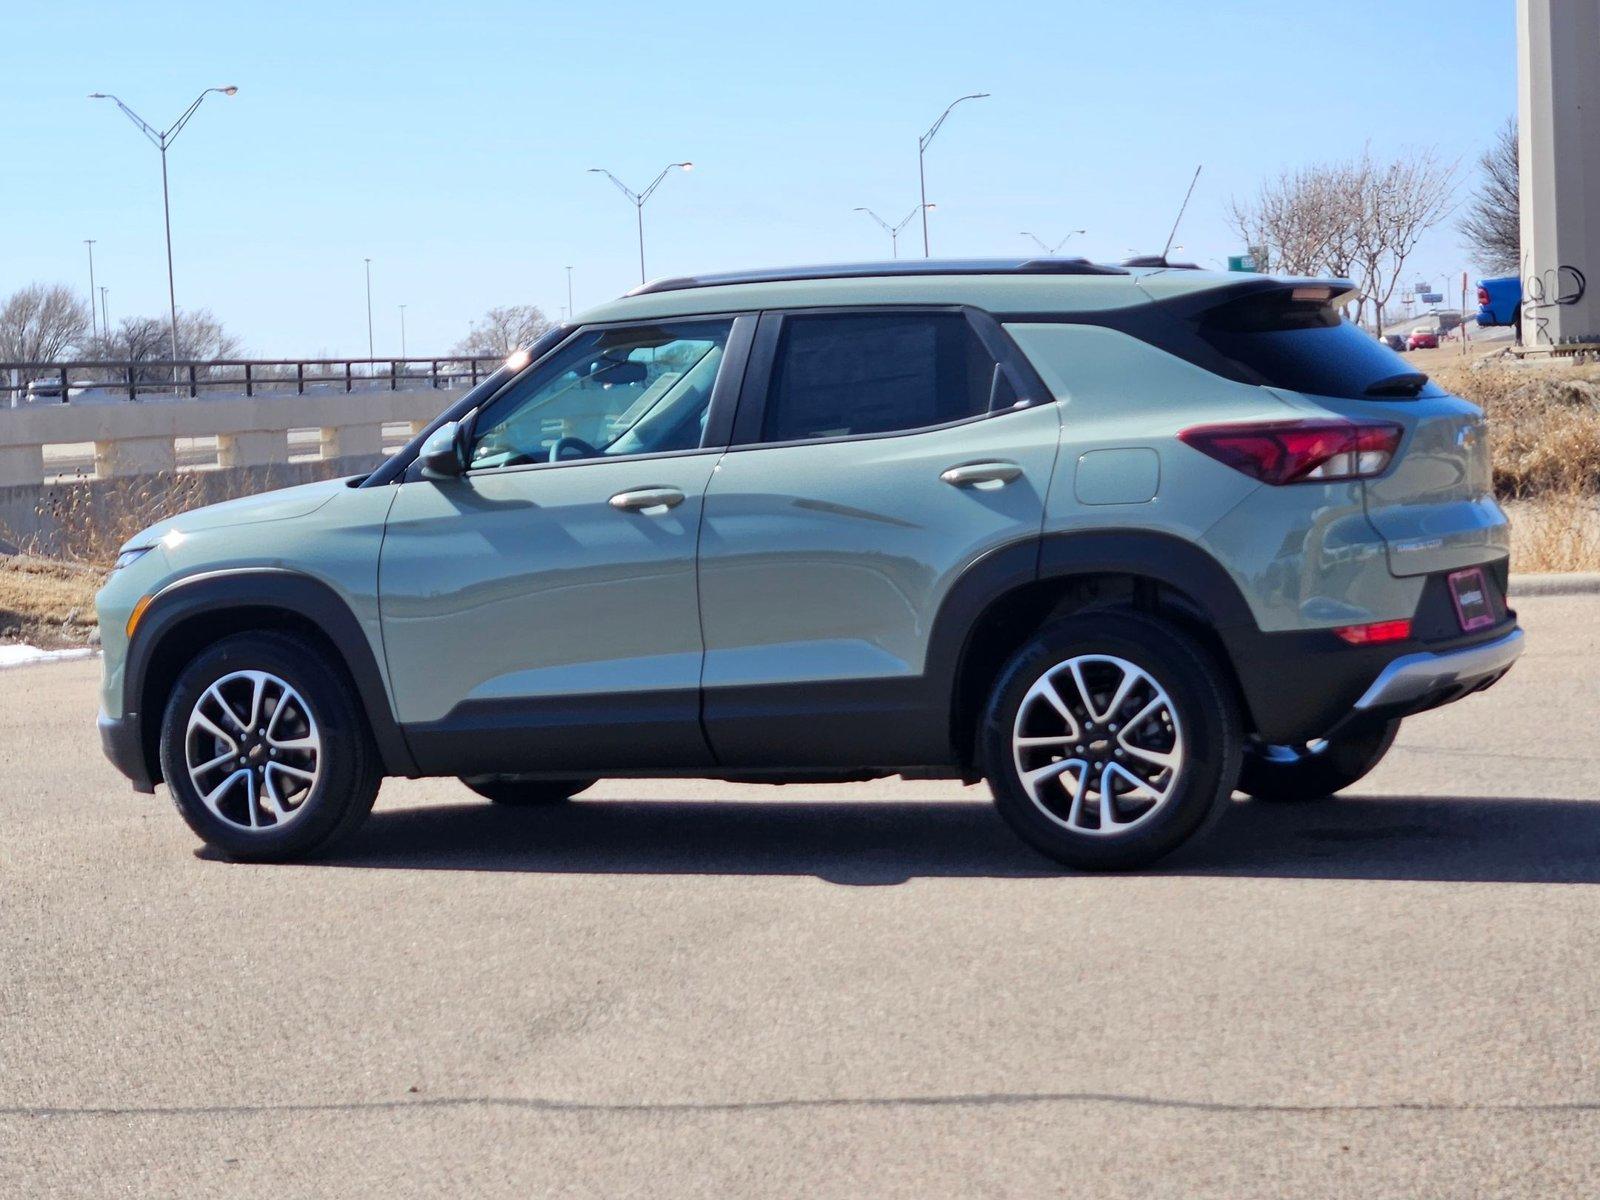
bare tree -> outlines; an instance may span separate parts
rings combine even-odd
[[[1491,272],[1512,273],[1520,271],[1520,191],[1518,130],[1514,118],[1508,118],[1479,160],[1479,181],[1459,225],[1460,231],[1476,249],[1478,262]]]
[[[1265,270],[1288,275],[1345,275],[1350,267],[1361,213],[1348,177],[1354,169],[1350,164],[1327,164],[1286,171],[1263,183],[1254,197],[1243,201],[1235,198],[1230,206],[1229,221],[1246,245],[1266,250]]]
[[[1361,232],[1354,263],[1364,299],[1374,303],[1376,332],[1383,335],[1383,314],[1402,275],[1405,264],[1423,235],[1452,212],[1456,164],[1440,162],[1434,150],[1417,150],[1385,164],[1373,164],[1368,156],[1362,156],[1365,169],[1361,193],[1362,211]]]
[[[554,325],[540,309],[531,304],[491,308],[481,319],[472,323],[468,336],[456,345],[454,353],[464,356],[506,356],[519,347],[530,345]]]
[[[90,357],[107,362],[129,365],[134,368],[135,381],[142,383],[159,383],[171,380],[172,346],[169,319],[165,317],[129,317],[122,319],[114,332],[101,334],[86,347]],[[243,352],[241,341],[228,332],[209,310],[180,311],[178,322],[178,350],[182,361],[202,361],[240,358]]]
[[[89,306],[66,286],[35,283],[14,292],[0,308],[0,360],[19,362],[54,362],[79,346],[90,326]]]
[[[1229,217],[1234,230],[1247,244],[1265,249],[1269,271],[1293,275],[1319,275],[1353,279],[1360,285],[1355,317],[1360,322],[1370,302],[1381,334],[1383,311],[1420,237],[1449,214],[1455,166],[1440,163],[1432,150],[1411,152],[1388,162],[1375,162],[1369,151],[1354,159],[1286,171],[1263,184],[1252,198],[1232,201]]]

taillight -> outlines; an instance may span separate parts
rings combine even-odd
[[[1199,426],[1182,431],[1177,437],[1187,445],[1262,482],[1276,486],[1301,482],[1325,482],[1377,476],[1387,469],[1401,441],[1404,430],[1398,424],[1308,420],[1293,422]]]
[[[1411,638],[1412,622],[1408,619],[1401,619],[1354,626],[1340,627],[1334,631],[1342,640],[1352,645],[1367,645],[1401,641]]]
[[[1480,307],[1488,307],[1490,303],[1490,298],[1488,290],[1484,287],[1480,286],[1477,290],[1477,299]]]

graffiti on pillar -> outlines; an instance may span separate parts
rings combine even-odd
[[[1587,285],[1585,272],[1575,266],[1565,264],[1542,272],[1526,273],[1523,285],[1523,342],[1541,343],[1555,344],[1548,330],[1552,310],[1559,307],[1576,305],[1584,298]]]

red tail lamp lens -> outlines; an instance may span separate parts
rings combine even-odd
[[[1270,485],[1359,479],[1378,475],[1388,468],[1404,434],[1401,425],[1386,423],[1356,423],[1340,421],[1303,421],[1295,422],[1199,426],[1180,432],[1179,440],[1214,459]]]
[[[1335,630],[1338,636],[1351,645],[1369,645],[1407,640],[1411,637],[1412,623],[1408,618],[1362,625],[1342,627]]]

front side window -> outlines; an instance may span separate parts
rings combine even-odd
[[[896,432],[943,424],[988,412],[996,376],[995,363],[965,317],[958,313],[800,314],[784,318],[763,421],[762,440],[770,442]]]
[[[485,409],[476,423],[470,466],[472,470],[696,449],[701,443],[712,394],[733,321],[708,320],[588,331],[533,368]]]

